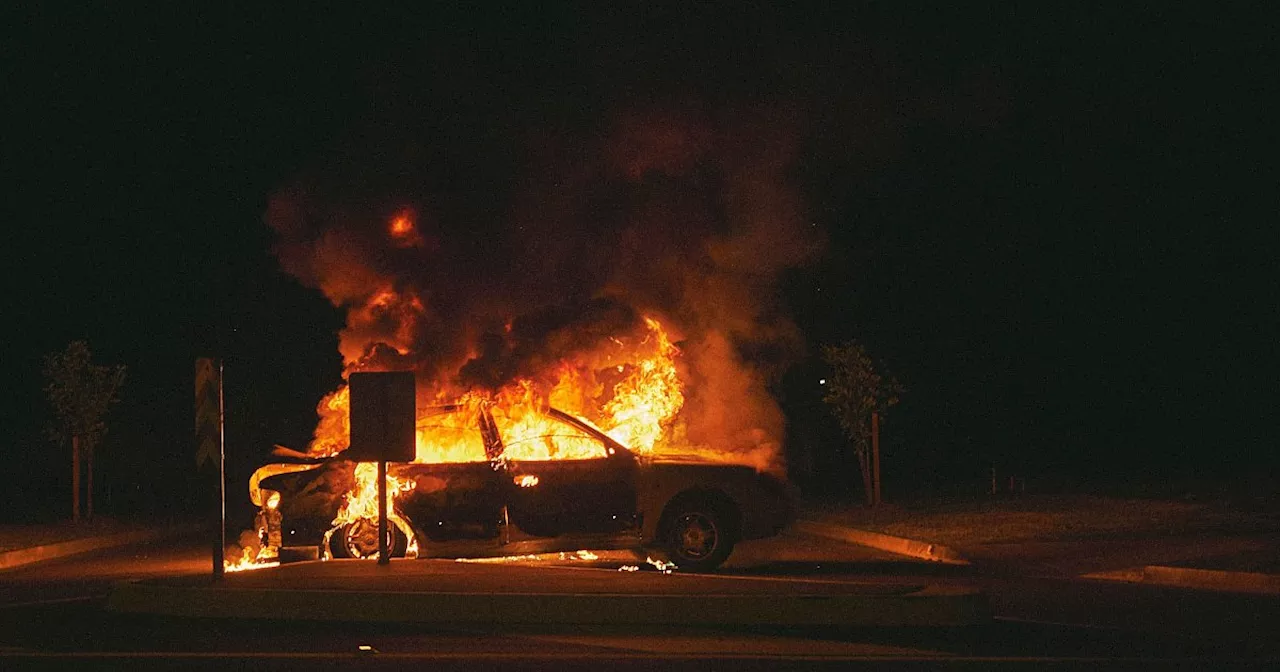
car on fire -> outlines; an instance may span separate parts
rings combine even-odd
[[[637,454],[584,420],[549,408],[535,434],[506,431],[503,418],[484,405],[436,407],[418,417],[419,445],[425,440],[466,447],[475,459],[389,463],[388,547],[394,557],[486,557],[581,550],[640,549],[659,551],[682,570],[707,571],[724,563],[738,541],[775,535],[792,519],[794,498],[790,486],[783,480],[749,466]],[[327,458],[309,458],[294,452],[293,457],[262,466],[250,478],[250,497],[277,529],[280,557],[369,558],[378,555],[377,509],[357,500],[359,491],[377,478],[373,465],[344,459],[341,453]]]

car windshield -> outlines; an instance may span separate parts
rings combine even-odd
[[[476,409],[444,408],[420,417],[416,425],[416,453],[415,462],[423,463],[487,462],[485,444]]]
[[[536,461],[578,459],[598,459],[606,457],[608,453],[604,441],[584,430],[556,417],[533,411],[506,411],[497,408],[493,409],[493,418],[503,441],[504,455],[507,459],[519,461]]]

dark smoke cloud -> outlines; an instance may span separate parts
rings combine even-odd
[[[506,129],[506,143],[465,134],[483,132],[482,124],[405,130],[405,125],[367,135],[274,195],[265,218],[278,235],[276,252],[284,269],[349,312],[341,347],[349,367],[412,368],[435,389],[493,388],[596,346],[604,339],[636,332],[641,314],[659,317],[680,341],[688,401],[682,416],[687,441],[729,450],[755,450],[783,439],[783,417],[766,390],[769,377],[803,349],[803,340],[780,303],[776,285],[782,272],[812,260],[822,248],[822,234],[810,221],[793,179],[802,114],[785,106],[763,105],[717,108],[697,103],[681,102],[624,110],[576,128],[542,124]],[[406,209],[416,213],[417,236],[410,245],[389,236],[388,221]],[[388,288],[399,298],[379,303],[375,298]]]
[[[608,337],[631,333],[640,326],[640,317],[632,307],[612,299],[601,298],[578,305],[554,306],[516,318],[507,334],[489,332],[482,335],[476,355],[461,368],[458,378],[463,386],[496,389],[516,378],[533,378],[553,367],[561,360],[593,349]]]

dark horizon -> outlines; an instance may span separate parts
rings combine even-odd
[[[389,12],[307,17],[257,8],[253,16],[39,8],[16,12],[5,41],[10,136],[5,140],[7,313],[13,319],[1,455],[17,476],[23,516],[64,504],[68,461],[42,437],[41,357],[75,339],[88,340],[98,362],[127,364],[130,374],[99,461],[104,511],[192,511],[191,374],[194,356],[222,355],[227,367],[229,493],[233,496],[272,443],[304,445],[315,425],[315,403],[341,380],[337,333],[344,315],[279,268],[279,236],[264,222],[271,196],[305,178],[322,185],[336,166],[366,167],[336,184],[370,184],[370,194],[434,194],[443,203],[442,232],[495,237],[507,227],[527,146],[555,141],[581,153],[617,119],[636,110],[692,110],[715,128],[739,123],[747,110],[779,109],[797,138],[785,181],[802,196],[804,214],[826,242],[820,254],[780,273],[780,307],[802,333],[807,349],[771,382],[786,416],[788,455],[811,454],[815,470],[801,481],[812,493],[837,492],[857,471],[819,401],[817,347],[857,337],[905,383],[909,392],[885,425],[887,492],[967,488],[991,467],[1056,487],[1275,477],[1274,386],[1263,363],[1273,347],[1276,277],[1264,219],[1262,166],[1265,37],[1243,17],[1042,9],[1007,16],[966,10],[858,9],[837,12],[684,10],[670,14],[553,10],[537,14],[399,16]]]

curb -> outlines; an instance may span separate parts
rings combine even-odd
[[[934,544],[858,529],[806,520],[798,520],[793,525],[794,531],[870,547],[887,552],[950,565],[969,565],[969,561],[956,550],[944,545]]]
[[[205,527],[199,524],[190,524],[161,529],[139,530],[98,537],[88,537],[56,543],[8,551],[0,554],[0,571],[17,568],[36,563],[107,548],[151,541],[173,535],[196,531]]]
[[[1221,591],[1266,594],[1280,594],[1280,575],[1257,573],[1199,569],[1165,566],[1145,566],[1141,568],[1091,573],[1080,575],[1084,578]]]
[[[231,589],[215,587],[182,587],[132,581],[113,586],[106,607],[113,612],[200,618],[222,618],[357,622],[395,622],[502,625],[665,625],[927,627],[954,627],[989,623],[993,613],[985,594],[975,590],[927,589],[899,595],[886,595],[672,594],[485,593],[259,589]]]

